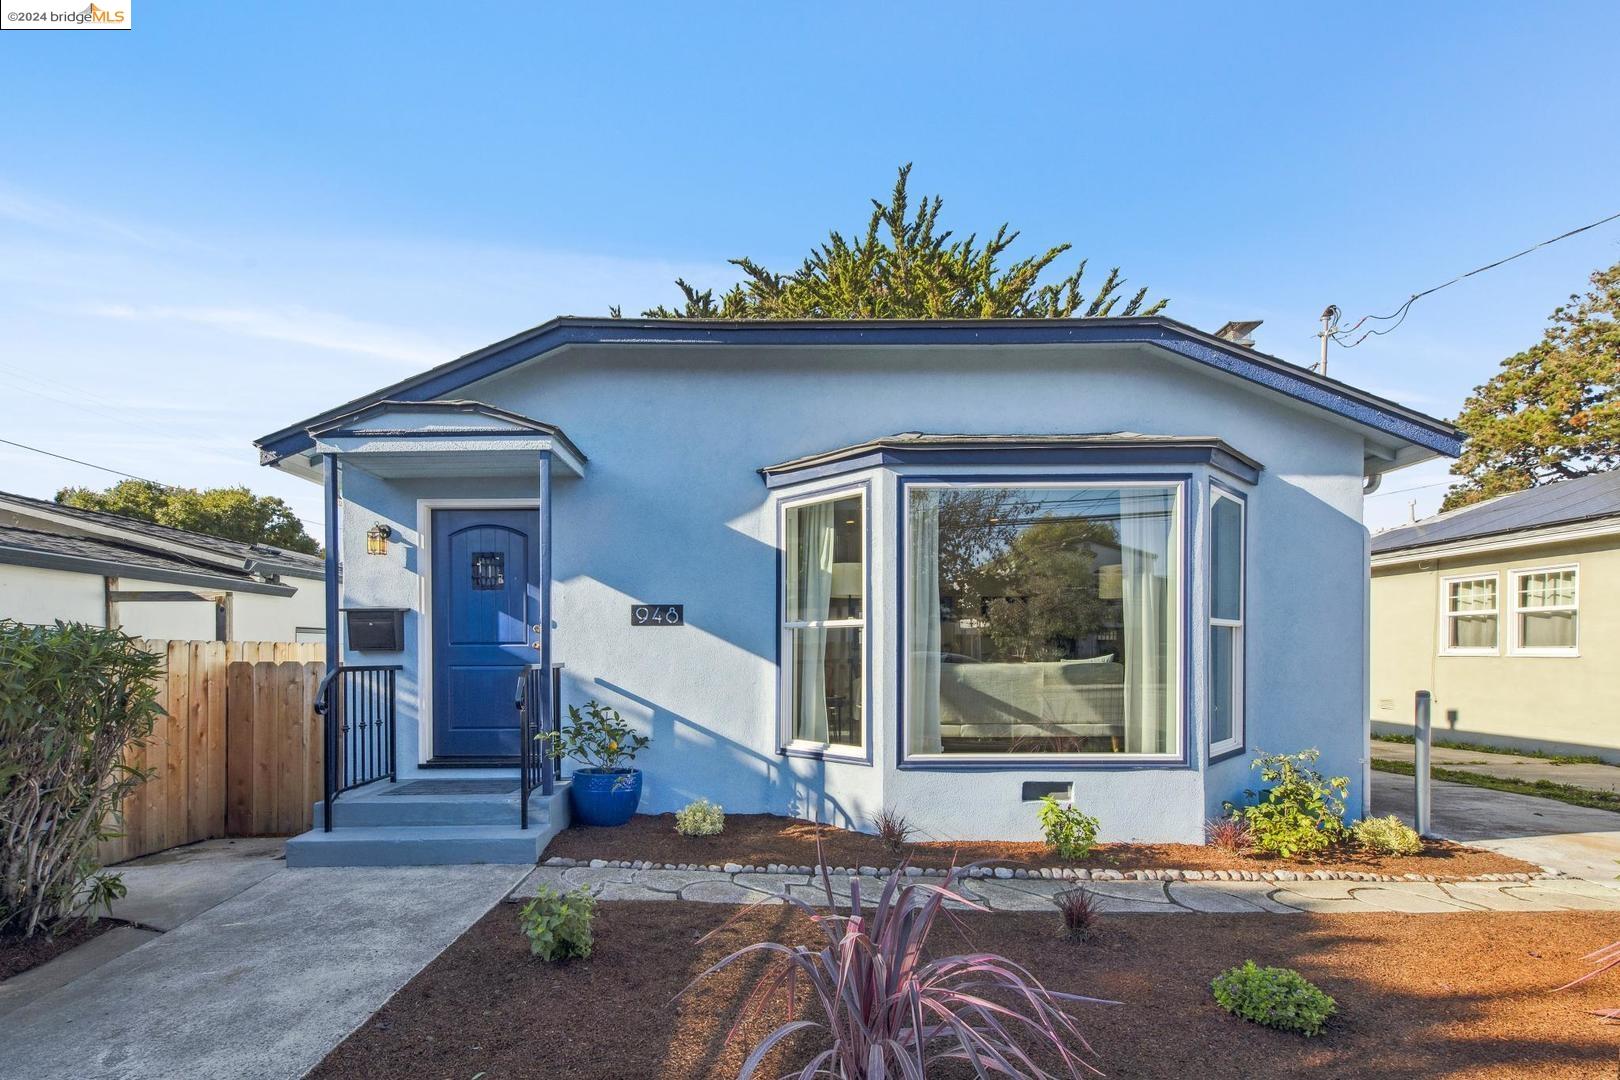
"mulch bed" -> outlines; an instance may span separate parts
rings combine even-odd
[[[1041,842],[924,841],[907,845],[905,853],[914,867],[937,868],[989,860],[1015,868],[1044,868],[1062,865],[1088,869],[1151,870],[1339,871],[1397,875],[1413,873],[1445,880],[1488,874],[1539,873],[1541,867],[1485,850],[1444,842],[1428,842],[1420,855],[1400,857],[1375,856],[1351,849],[1337,850],[1331,858],[1284,860],[1258,854],[1233,853],[1202,845],[1133,843],[1099,844],[1086,860],[1063,862]],[[670,864],[815,865],[817,861],[816,826],[804,821],[772,815],[726,815],[724,833],[708,837],[684,837],[675,831],[673,814],[636,816],[626,825],[613,828],[571,827],[553,839],[543,857],[645,861]],[[874,836],[822,825],[821,848],[827,865],[843,867],[894,867],[900,858]]]
[[[61,933],[54,936],[45,930],[25,938],[11,935],[0,935],[0,982],[45,963],[65,952],[96,937],[119,924],[117,920],[101,919],[89,919],[75,921]]]
[[[1054,914],[966,915],[972,945],[1000,953],[1030,968],[1050,989],[1120,1000],[1121,1006],[1071,1005],[1106,1076],[1142,1078],[1356,1077],[1583,1078],[1615,1075],[1620,1029],[1585,1014],[1620,1001],[1620,978],[1600,979],[1560,994],[1547,992],[1585,971],[1580,956],[1620,936],[1620,918],[1604,912],[1431,915],[1107,916],[1095,941],[1079,944],[1062,935]],[[764,964],[751,956],[672,1006],[671,998],[699,972],[740,945],[759,940],[808,942],[815,932],[796,910],[782,906],[753,909],[700,947],[695,941],[738,910],[701,903],[623,902],[598,905],[594,956],[550,966],[531,958],[512,905],[500,904],[417,976],[310,1074],[323,1080],[378,1077],[465,1078],[729,1078],[737,1075],[744,1054],[722,1044],[743,993]],[[1336,999],[1341,1012],[1315,1040],[1259,1027],[1221,1012],[1208,992],[1214,974],[1249,959],[1296,968]],[[762,1076],[778,1076],[807,1055],[802,1041],[767,1062]],[[932,948],[960,952],[962,939],[942,925]],[[768,1028],[752,1024],[742,1035],[757,1040]]]

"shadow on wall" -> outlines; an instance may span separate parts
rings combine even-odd
[[[793,776],[788,759],[756,751],[710,728],[610,681],[597,677],[592,683],[646,709],[654,748],[664,739],[666,745],[683,738],[691,742],[703,741],[703,748],[689,746],[685,752],[701,754],[704,772],[668,773],[648,778],[658,786],[657,802],[678,807],[700,797],[715,799],[715,784],[704,780],[709,771],[731,778],[734,784],[742,776],[756,776],[765,791],[763,802],[775,812],[849,829],[860,829],[863,820],[826,791],[825,777],[818,764],[814,777]]]

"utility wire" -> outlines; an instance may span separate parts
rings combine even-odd
[[[0,438],[1,443],[79,465],[150,484],[165,490],[176,490],[176,486],[153,480],[120,470],[86,461],[5,438]],[[297,519],[305,524],[320,528],[320,523],[299,517]]]
[[[1400,307],[1388,315],[1366,315],[1346,329],[1333,331],[1329,336],[1344,348],[1356,347],[1372,336],[1380,336],[1390,333],[1401,325],[1412,306],[1416,301],[1470,277],[1498,267],[1544,247],[1620,218],[1620,213],[1616,213],[1535,244],[1521,251],[1459,275],[1439,285],[1411,295]],[[1394,319],[1394,325],[1384,328],[1370,328],[1353,341],[1347,342],[1342,339],[1355,333],[1362,325],[1370,321],[1388,322]]]

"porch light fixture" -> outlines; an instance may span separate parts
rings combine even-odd
[[[391,527],[378,521],[367,531],[367,554],[372,555],[387,555],[388,541],[392,535]]]

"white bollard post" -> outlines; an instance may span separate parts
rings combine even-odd
[[[1423,836],[1431,835],[1432,790],[1430,768],[1432,732],[1431,723],[1431,692],[1424,690],[1416,692],[1414,746],[1415,808],[1415,826],[1418,833]]]

